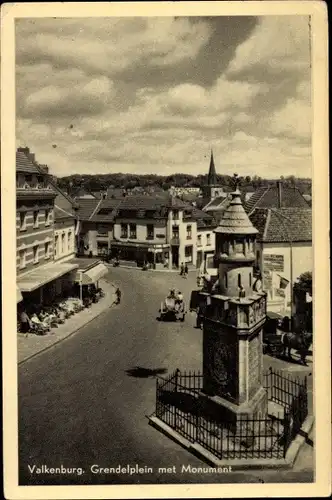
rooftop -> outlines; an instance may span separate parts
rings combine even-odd
[[[80,220],[89,220],[90,217],[100,202],[101,201],[95,198],[91,198],[93,199],[80,199],[75,201],[78,203],[79,207],[77,211],[77,215]]]
[[[312,242],[312,209],[309,207],[300,209],[286,208],[276,209],[258,208],[254,210],[250,216],[250,220],[259,232],[258,239],[265,242],[275,243],[292,242]]]
[[[255,234],[259,232],[253,225],[244,209],[242,204],[241,195],[240,191],[236,190],[231,195],[231,200],[229,204],[225,209],[221,220],[218,226],[215,231],[216,233],[229,234]]]
[[[246,212],[250,214],[255,208],[307,208],[310,206],[297,187],[281,184],[260,188],[245,202],[244,207]]]

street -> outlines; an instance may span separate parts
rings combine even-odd
[[[145,375],[139,368],[171,372],[175,369],[188,370],[201,370],[202,350],[202,332],[194,328],[195,315],[189,312],[185,322],[157,322],[159,305],[172,286],[181,290],[188,305],[191,290],[196,288],[196,272],[189,273],[188,279],[184,279],[177,274],[162,272],[143,272],[135,269],[111,268],[107,279],[122,289],[122,303],[109,309],[68,339],[19,366],[19,477],[21,485],[159,483],[220,483],[257,482],[262,478],[267,482],[312,482],[311,462],[312,446],[306,444],[293,471],[236,471],[226,474],[195,474],[188,472],[180,473],[182,465],[205,466],[201,461],[149,425],[147,418],[155,409],[155,378]],[[152,468],[154,472],[143,474],[93,474],[89,468],[94,464],[100,467],[135,466]],[[83,475],[65,474],[30,474],[32,465],[54,467],[83,467]],[[287,369],[287,363],[265,356],[264,363],[278,369]],[[298,365],[292,365],[292,374],[308,374],[312,370]],[[176,472],[164,473],[158,472],[158,467],[175,467]]]

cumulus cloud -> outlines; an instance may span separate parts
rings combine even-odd
[[[89,73],[104,72],[112,75],[131,66],[143,63],[147,65],[168,66],[196,56],[203,45],[208,41],[211,31],[209,25],[205,21],[193,23],[186,18],[159,17],[161,18],[130,18],[122,19],[114,18],[70,20],[57,19],[51,20],[19,20],[17,26],[17,59],[18,63],[33,59],[37,62],[50,62],[58,67],[67,68],[71,63]]]
[[[242,174],[268,176],[275,175],[274,169],[278,168],[278,175],[310,175],[311,163],[310,135],[311,131],[310,72],[308,26],[306,18],[269,16],[260,19],[244,41],[229,48],[228,53],[234,56],[222,64],[223,70],[217,73],[211,64],[210,84],[202,84],[202,78],[194,77],[203,66],[202,47],[206,48],[205,55],[217,50],[220,58],[224,58],[223,42],[218,46],[214,23],[205,18],[124,18],[19,20],[16,30],[17,52],[17,145],[29,145],[41,163],[47,163],[55,174],[126,171],[135,172],[178,172],[203,173],[207,172],[209,149],[213,146],[218,172],[231,174],[235,168]],[[186,78],[184,73],[176,73],[185,61],[190,65],[191,77]],[[135,67],[141,74],[149,68],[156,68],[158,75],[147,71],[144,80],[135,78]],[[130,70],[131,79],[123,77],[126,70]],[[171,73],[173,77],[172,84],[168,78]]]
[[[285,71],[292,72],[302,70],[307,70],[310,63],[309,55],[310,51],[309,40],[309,18],[302,16],[267,16],[261,18],[258,24],[249,38],[237,47],[234,58],[230,63],[228,67],[228,73],[233,76],[240,75],[245,72],[249,73],[253,76],[256,70],[263,67],[266,74],[270,73],[277,74]]]

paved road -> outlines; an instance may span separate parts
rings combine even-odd
[[[195,370],[201,368],[202,331],[193,328],[195,318],[193,314],[189,314],[185,323],[159,323],[156,318],[161,299],[172,285],[180,288],[187,300],[195,283],[194,272],[186,280],[173,273],[147,273],[119,268],[110,270],[109,279],[123,290],[123,299],[121,305],[104,313],[73,336],[19,367],[19,400],[20,484],[95,484],[208,482],[256,482],[263,477],[266,482],[280,482],[283,475],[279,472],[233,472],[229,474],[199,474],[183,473],[158,474],[158,467],[175,467],[180,472],[182,465],[204,466],[200,460],[148,425],[146,417],[154,411],[155,395],[155,378],[132,377],[128,371],[137,367],[172,371],[176,368]],[[129,475],[92,474],[90,468],[94,463],[102,467],[128,466],[153,467],[153,473]],[[311,481],[310,463],[311,449],[308,445],[299,469],[288,473],[286,482]],[[29,467],[38,466],[58,467],[62,465],[66,467],[82,467],[85,472],[81,475],[30,474]]]

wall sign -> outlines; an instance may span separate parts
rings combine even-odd
[[[284,270],[284,257],[283,255],[271,254],[263,254],[263,267],[264,271],[274,271],[283,272]]]

